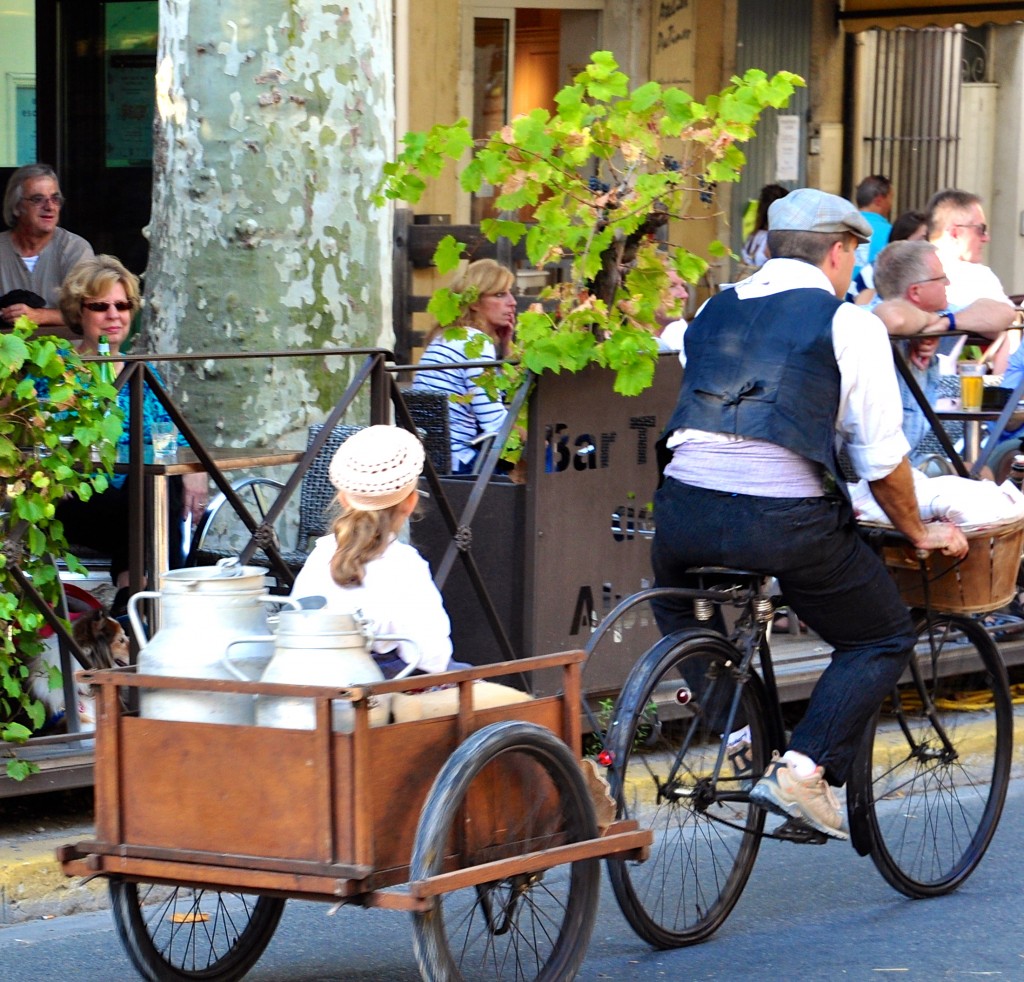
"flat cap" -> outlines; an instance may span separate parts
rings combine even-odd
[[[872,235],[872,227],[848,199],[811,188],[801,188],[793,191],[772,203],[768,210],[769,231],[804,231],[826,233],[850,233],[863,243],[869,241]]]

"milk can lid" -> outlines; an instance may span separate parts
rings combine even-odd
[[[241,565],[236,557],[221,560],[214,566],[188,567],[164,572],[161,576],[161,584],[164,588],[177,586],[181,587],[198,586],[202,584],[221,585],[243,589],[262,588],[266,570],[260,567]]]

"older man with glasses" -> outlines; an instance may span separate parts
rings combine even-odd
[[[949,313],[946,289],[949,282],[934,245],[924,241],[898,241],[885,247],[875,261],[875,284],[879,297],[886,300],[901,298],[920,310],[938,315],[955,325],[956,317]],[[935,406],[941,393],[940,368],[937,357],[940,335],[926,332],[900,342],[911,374],[931,405]],[[929,423],[903,377],[898,375],[903,411],[903,430],[911,449],[908,459],[916,467],[927,455],[919,447],[929,428]]]
[[[48,164],[34,163],[20,168],[14,172],[8,182],[3,201],[3,218],[11,230],[0,233],[0,330],[10,327],[21,316],[27,316],[39,326],[39,333],[73,339],[77,338],[66,325],[57,303],[61,285],[72,268],[82,259],[93,256],[93,249],[85,239],[58,226],[64,201],[56,174]]]
[[[997,276],[982,260],[983,247],[989,240],[988,227],[979,195],[959,189],[946,189],[933,195],[926,208],[928,220],[928,240],[936,246],[945,273],[948,277],[947,298],[956,326],[990,337],[997,337],[1011,325],[1017,312],[1008,298]],[[1007,345],[1000,345],[993,357],[993,372],[1003,373],[1009,353]]]

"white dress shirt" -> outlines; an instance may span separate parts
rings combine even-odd
[[[959,259],[944,259],[943,268],[949,281],[946,292],[948,308],[955,313],[960,311],[979,299],[989,299],[1004,303],[1011,304],[998,278],[991,268],[980,263],[974,263]]]
[[[902,430],[902,403],[888,334],[881,320],[863,308],[844,302],[837,310],[832,323],[833,348],[840,375],[840,399],[835,424],[838,437],[845,446],[851,463],[858,476],[870,481],[884,478],[896,468],[910,449]],[[733,286],[741,300],[768,296],[794,289],[808,288],[823,289],[834,295],[833,287],[821,269],[803,261],[781,258],[769,260],[760,270]],[[670,448],[690,438],[704,440],[710,435],[681,429],[669,441]]]

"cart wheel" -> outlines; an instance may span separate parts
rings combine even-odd
[[[261,955],[274,933],[285,904],[282,899],[183,887],[131,882],[111,877],[110,888],[113,915],[118,934],[134,966],[143,977],[151,982],[168,982],[172,980],[208,980],[212,982],[229,982],[243,977]]]
[[[515,720],[490,725],[462,743],[438,774],[420,814],[411,863],[410,880],[416,882],[438,874],[519,856],[598,836],[594,811],[578,762],[567,746],[548,729]],[[432,910],[414,914],[414,948],[423,979],[435,982],[469,979],[563,980],[573,978],[583,959],[596,916],[600,863],[594,858],[508,876],[438,896]]]

